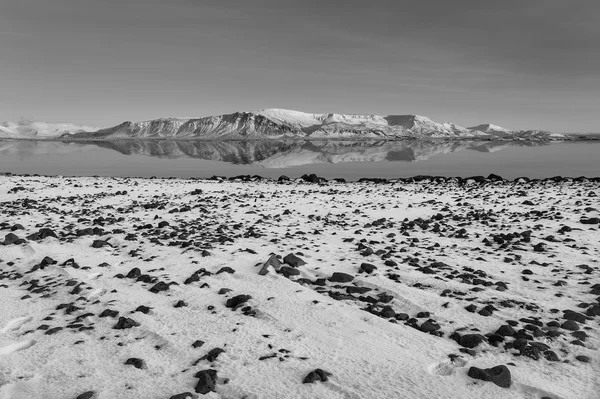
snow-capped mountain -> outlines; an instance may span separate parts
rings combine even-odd
[[[497,138],[501,138],[525,140],[535,140],[560,139],[566,137],[562,134],[539,130],[511,130],[492,124],[481,124],[479,125],[468,128],[471,131],[476,131],[488,134]]]
[[[482,124],[468,128],[469,130],[474,131],[479,131],[485,133],[493,134],[494,133],[508,133],[512,132],[508,129],[503,128],[499,126],[491,124]]]
[[[381,139],[441,137],[462,137],[485,136],[484,132],[474,131],[449,123],[437,123],[426,117],[415,115],[392,115],[388,116],[344,114],[314,114],[297,111],[280,109],[263,109],[256,112],[238,112],[231,114],[190,119],[170,118],[139,122],[125,122],[119,125],[94,132],[74,134],[72,138],[94,138],[98,139],[127,138],[229,138],[237,139],[250,138],[375,138]]]
[[[20,121],[18,122],[8,122],[0,123],[0,137],[19,138],[54,138],[66,134],[75,134],[85,132],[97,131],[100,128],[81,125],[77,125],[70,123],[54,123],[31,121]]]
[[[139,122],[127,121],[115,126],[101,129],[64,123],[20,122],[0,124],[0,137],[47,138],[88,139],[108,140],[113,139],[157,139],[267,139],[288,138],[321,139],[348,139],[463,138],[467,137],[517,139],[524,140],[531,139],[540,140],[565,137],[550,132],[527,130],[512,131],[492,124],[484,124],[468,128],[445,122],[440,123],[420,115],[391,115],[387,116],[350,114],[320,114],[281,109],[262,109],[255,112],[237,112],[229,114],[196,118],[163,118]]]

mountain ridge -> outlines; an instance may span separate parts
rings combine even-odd
[[[324,139],[377,139],[472,138],[534,139],[539,140],[560,138],[565,136],[539,130],[508,130],[492,124],[483,124],[468,128],[447,122],[436,122],[425,116],[412,114],[408,115],[394,115],[313,113],[277,108],[270,108],[251,112],[241,111],[223,115],[189,118],[160,118],[138,122],[126,121],[114,126],[98,129],[65,124],[61,129],[52,130],[54,136],[49,131],[44,134],[31,134],[22,136],[31,137],[81,139],[257,139],[307,138]],[[0,136],[19,136],[19,130],[7,133],[1,129],[4,124],[0,126]]]

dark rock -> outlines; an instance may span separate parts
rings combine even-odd
[[[210,362],[212,362],[216,360],[220,354],[225,352],[224,349],[220,348],[213,348],[205,355],[199,359],[199,361],[206,360]]]
[[[168,399],[195,399],[196,395],[193,394],[189,392],[183,392],[185,393],[175,394],[177,395],[173,395]]]
[[[316,370],[310,372],[303,380],[303,384],[316,382],[319,381],[325,382],[328,381],[328,377],[332,375],[332,374],[321,369],[314,369]]]
[[[506,325],[502,325],[501,327],[497,328],[499,329],[494,333],[502,336],[512,336],[516,335],[516,332],[513,327],[507,324]]]
[[[293,267],[297,267],[305,265],[306,263],[305,261],[294,254],[292,253],[289,254],[283,258],[283,263],[287,264]]]
[[[223,267],[216,272],[217,275],[223,273],[235,274],[235,270],[230,267],[226,266],[224,267]]]
[[[132,365],[136,368],[138,369],[142,369],[144,366],[144,362],[142,359],[136,358],[130,358],[126,360],[125,365]]]
[[[128,278],[136,278],[136,279],[141,276],[141,271],[138,267],[131,269],[126,276]]]
[[[580,328],[577,322],[573,320],[566,320],[561,326],[561,328],[572,331],[576,331]]]
[[[204,395],[210,392],[214,392],[216,389],[217,371],[212,369],[208,369],[206,370],[202,370],[195,374],[195,377],[199,379],[195,388],[195,392],[199,393]]]
[[[250,295],[241,294],[227,300],[225,307],[230,308],[234,309],[251,299]]]
[[[148,290],[151,292],[156,293],[169,290],[170,285],[162,281],[159,281],[153,286]]]
[[[87,391],[77,396],[76,399],[92,399],[95,395],[95,391]]]
[[[130,328],[139,326],[140,324],[134,320],[130,318],[120,317],[117,323],[113,328],[114,329],[128,329]]]
[[[344,283],[351,282],[354,278],[353,276],[345,273],[338,272],[334,272],[330,278],[329,277],[329,281],[333,282],[337,282]]]
[[[362,263],[360,266],[360,271],[370,274],[371,273],[377,269],[377,267],[371,264],[367,263]]]
[[[479,334],[465,334],[460,337],[459,345],[460,345],[467,348],[474,348],[484,341],[484,336],[483,336]]]
[[[289,266],[281,266],[277,272],[283,275],[287,278],[288,278],[291,276],[301,275],[299,270]]]
[[[484,369],[480,369],[476,367],[471,367],[468,372],[468,376],[475,379],[479,379],[485,381],[490,381],[499,386],[505,388],[509,388],[511,384],[511,375],[510,371],[507,367],[503,365],[499,365],[492,368]]]

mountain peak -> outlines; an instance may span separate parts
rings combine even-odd
[[[487,133],[490,132],[503,132],[507,133],[511,131],[508,129],[503,128],[499,126],[491,124],[487,123],[489,124],[481,124],[476,126],[470,127],[468,129]]]

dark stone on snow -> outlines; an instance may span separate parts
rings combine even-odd
[[[502,336],[512,336],[516,335],[516,332],[513,327],[507,324],[505,325],[503,325],[494,333]]]
[[[465,334],[460,337],[459,345],[460,345],[467,348],[474,348],[484,341],[484,336],[483,336],[479,334]]]
[[[193,348],[197,348],[202,347],[205,343],[205,342],[200,340],[196,340],[192,345]]]
[[[333,282],[337,282],[344,283],[351,282],[354,278],[353,276],[345,273],[338,272],[334,272],[330,278],[329,277],[329,281]]]
[[[210,350],[207,354],[200,358],[199,361],[206,360],[210,362],[212,362],[216,360],[221,353],[225,352],[224,349],[219,348],[215,348]]]
[[[107,317],[111,317],[113,318],[119,315],[119,311],[109,309],[105,309],[99,316],[101,318]]]
[[[234,274],[235,272],[235,270],[230,267],[224,266],[226,267],[223,267],[216,272],[217,275],[221,273],[225,273]]]
[[[142,369],[144,366],[144,362],[142,359],[136,358],[130,358],[126,360],[125,365],[132,365],[136,368],[138,369]]]
[[[577,322],[573,320],[566,320],[561,326],[561,328],[572,331],[576,331],[580,328]]]
[[[126,329],[139,326],[140,324],[134,320],[130,318],[120,317],[117,323],[113,328],[114,329]]]
[[[95,395],[95,391],[87,391],[77,396],[76,399],[92,399]]]
[[[283,263],[287,264],[293,267],[297,267],[305,265],[306,263],[305,261],[294,254],[292,253],[289,254],[283,258]]]
[[[371,273],[377,269],[377,267],[369,263],[362,263],[360,266],[360,271],[370,274]]]
[[[227,300],[225,307],[230,308],[234,309],[251,299],[250,295],[241,294]]]
[[[316,370],[310,372],[303,380],[303,384],[309,383],[313,383],[319,381],[325,382],[328,381],[328,377],[332,375],[332,374],[321,369],[314,369]]]
[[[289,266],[282,266],[277,272],[283,275],[287,278],[291,277],[292,276],[300,275],[300,271],[299,270]]]
[[[126,276],[128,278],[136,278],[136,279],[141,276],[141,271],[138,267],[131,269]]]
[[[177,395],[173,395],[168,399],[194,399],[195,395],[189,392],[183,392],[185,393],[175,394]]]
[[[471,367],[468,372],[468,376],[472,378],[481,380],[486,381],[491,381],[495,384],[501,387],[505,388],[509,388],[511,384],[511,376],[510,371],[507,367],[503,365],[499,365],[492,368],[484,369],[480,369],[476,367]]]
[[[150,292],[157,293],[163,291],[167,291],[169,288],[169,284],[166,283],[162,281],[158,281],[154,286],[149,289]]]
[[[204,395],[210,392],[214,392],[216,389],[217,371],[212,369],[206,369],[208,370],[203,370],[196,373],[195,376],[198,380],[195,390],[196,393],[199,393]]]

